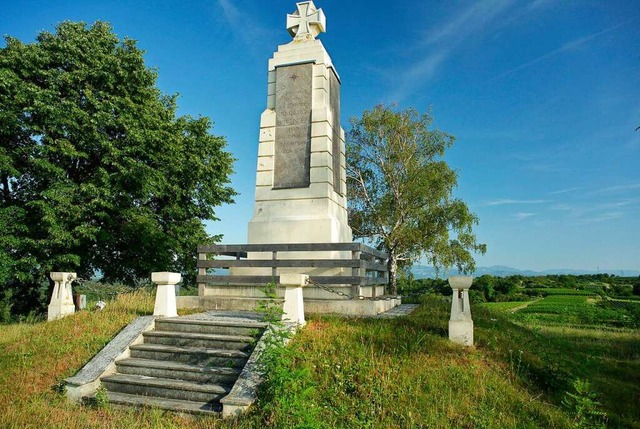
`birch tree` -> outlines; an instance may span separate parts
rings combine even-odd
[[[378,106],[364,112],[361,118],[352,118],[347,140],[347,179],[349,203],[349,220],[355,238],[362,238],[388,253],[389,293],[397,294],[396,278],[399,268],[410,265],[424,257],[435,269],[447,269],[454,266],[464,273],[475,270],[475,263],[472,253],[484,253],[487,246],[478,242],[472,228],[478,224],[478,217],[470,211],[465,202],[454,196],[458,175],[443,159],[446,151],[454,144],[455,138],[450,134],[431,128],[433,119],[430,113],[421,114],[412,108],[396,112],[392,107]]]

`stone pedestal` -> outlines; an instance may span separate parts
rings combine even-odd
[[[340,125],[340,79],[326,50],[320,40],[315,40],[315,36],[324,31],[326,21],[321,9],[316,9],[313,2],[297,3],[297,13],[288,16],[287,27],[294,38],[290,43],[280,46],[268,65],[267,108],[261,116],[254,213],[248,227],[248,244],[279,243],[313,243],[352,242],[352,234],[347,222],[346,181],[344,132]],[[278,255],[282,258],[293,257],[303,259],[312,255]],[[251,274],[271,274],[269,270],[251,270]],[[327,258],[345,256],[337,254],[322,256]],[[243,271],[233,270],[232,275]]]
[[[73,301],[72,289],[71,284],[77,277],[76,273],[60,272],[51,272],[50,277],[55,283],[54,289],[49,306],[48,307],[47,320],[50,321],[65,317],[65,316],[75,313],[75,305]]]
[[[282,274],[280,277],[280,284],[285,287],[283,311],[282,320],[289,322],[296,323],[303,326],[306,324],[303,297],[303,287],[307,286],[309,282],[309,275],[293,274]]]
[[[156,297],[153,316],[162,317],[177,317],[176,294],[176,284],[181,281],[181,273],[163,272],[155,272],[151,274],[151,281],[157,285]]]
[[[451,313],[449,324],[449,339],[454,342],[467,346],[473,346],[473,331],[474,327],[470,309],[469,293],[468,292],[474,278],[470,276],[453,276],[448,279],[450,285],[453,290]]]

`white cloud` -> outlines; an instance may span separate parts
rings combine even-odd
[[[516,67],[506,71],[491,80],[494,81],[527,68],[543,61],[558,54],[577,48],[601,36],[638,19],[640,16],[636,16],[606,29],[591,34],[568,42],[564,44],[560,47],[554,50],[522,64]]]
[[[230,0],[216,0],[218,5],[222,10],[224,18],[234,33],[241,38],[243,42],[251,48],[255,48],[257,43],[272,44],[270,40],[271,31],[260,25],[258,17],[251,15],[249,7],[241,10]],[[251,32],[246,30],[251,28]],[[256,9],[254,6],[252,9]]]
[[[549,193],[548,195],[558,195],[563,194],[572,193],[579,190],[584,189],[581,187],[571,187],[573,188],[568,188],[555,191]]]
[[[548,200],[529,200],[507,199],[498,199],[490,201],[484,203],[483,206],[494,206],[509,205],[532,204],[541,204],[549,202]]]
[[[640,189],[640,183],[631,183],[624,185],[619,185],[611,186],[597,190],[596,190],[591,193],[595,195],[600,194],[607,194],[624,193],[630,191],[637,190],[635,189]]]
[[[514,218],[519,221],[529,218],[536,215],[538,213],[526,212],[519,212],[514,214]]]
[[[463,42],[480,37],[485,29],[514,4],[514,0],[485,0],[481,1],[474,1],[470,6],[453,16],[449,20],[439,24],[437,29],[427,32],[422,40],[412,47],[408,47],[409,50],[422,50],[427,49],[428,53],[407,68],[405,72],[400,74],[400,84],[396,86],[395,92],[389,97],[394,101],[401,101],[414,89],[435,76],[437,71]]]
[[[625,216],[625,212],[604,212],[606,213],[597,214],[593,216],[580,219],[576,222],[579,224],[588,224],[604,222],[608,221],[617,220]]]

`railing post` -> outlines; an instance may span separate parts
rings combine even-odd
[[[51,321],[57,319],[62,318],[70,314],[75,314],[75,305],[73,301],[71,284],[77,277],[77,273],[59,272],[51,272],[50,277],[55,283],[53,294],[48,308],[47,321]]]
[[[198,295],[199,297],[203,297],[205,295],[206,283],[198,283]],[[198,268],[198,275],[204,276],[207,275],[207,269],[205,268]],[[198,259],[201,260],[207,260],[207,253],[198,253]]]
[[[352,260],[360,262],[359,265],[352,268],[352,276],[357,277],[359,282],[356,284],[352,284],[351,291],[352,296],[356,297],[361,295],[362,275],[362,261],[360,260],[361,250],[355,250],[351,252],[352,254]]]
[[[474,326],[470,311],[469,290],[472,284],[473,276],[453,276],[448,279],[449,283],[453,290],[451,313],[449,324],[449,339],[454,342],[467,346],[473,346]]]
[[[272,274],[271,274],[274,279],[277,277],[277,267],[273,266],[272,267]],[[272,254],[272,261],[276,261],[277,259],[277,251],[273,251]]]
[[[283,310],[282,320],[292,322],[304,326],[306,323],[304,312],[303,287],[309,285],[309,276],[302,274],[281,274],[280,279],[280,284],[285,287]]]
[[[181,281],[181,273],[163,272],[155,272],[151,274],[151,281],[157,285],[155,305],[153,315],[163,317],[177,317],[176,294],[175,289],[175,285]]]

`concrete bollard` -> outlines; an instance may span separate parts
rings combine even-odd
[[[303,287],[309,284],[309,276],[301,274],[280,274],[280,284],[285,287],[284,302],[282,320],[296,323],[302,326],[306,324],[304,312],[303,291]]]
[[[47,321],[55,320],[75,313],[75,305],[73,301],[72,290],[71,284],[77,277],[77,273],[59,272],[51,272],[50,277],[55,283],[53,294],[48,308],[47,317]]]
[[[151,281],[157,285],[156,297],[153,316],[162,317],[176,317],[178,316],[177,312],[175,287],[181,280],[181,273],[163,272],[155,272],[151,274]]]
[[[473,276],[453,276],[448,279],[449,283],[453,290],[451,313],[449,324],[449,339],[454,342],[467,346],[473,346],[473,341],[474,327],[470,309],[469,290],[472,284]]]

